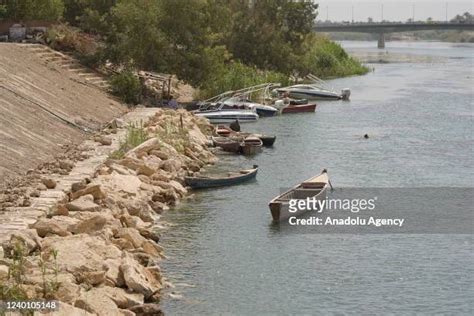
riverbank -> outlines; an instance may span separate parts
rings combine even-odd
[[[24,187],[16,187],[3,192],[3,200],[23,200],[18,196],[24,194],[30,205],[43,214],[26,229],[13,231],[2,245],[3,251],[0,261],[1,300],[24,299],[55,299],[60,301],[59,315],[85,314],[106,315],[161,315],[158,303],[161,297],[160,291],[169,284],[162,275],[159,264],[164,255],[158,243],[160,237],[156,230],[156,225],[164,225],[159,220],[160,214],[186,197],[187,191],[183,184],[184,176],[197,172],[207,165],[215,162],[216,158],[206,147],[206,135],[212,130],[208,123],[183,110],[177,111],[154,109],[156,113],[140,128],[146,136],[143,143],[117,157],[116,150],[122,147],[131,129],[120,120],[114,120],[104,132],[90,139],[102,147],[110,147],[108,159],[97,167],[93,175],[69,184],[63,181],[61,176],[52,176],[43,169],[31,171],[31,179],[37,179],[36,183],[24,183]],[[54,191],[58,187],[60,191],[56,197],[48,195],[54,202],[42,211],[36,201]],[[61,159],[56,163],[67,174],[75,172],[75,164]],[[9,211],[16,211],[10,216],[18,216],[25,204],[19,206],[9,206],[1,216],[7,216]],[[115,138],[117,134],[123,134],[119,141]]]
[[[167,299],[162,302],[164,312],[171,315],[200,315],[219,314],[248,315],[333,314],[383,314],[397,312],[403,314],[469,314],[473,304],[469,290],[472,284],[472,239],[470,235],[428,234],[324,234],[272,225],[268,202],[280,193],[326,168],[336,192],[342,194],[351,188],[373,188],[472,187],[472,134],[466,131],[472,130],[472,45],[417,42],[393,42],[386,48],[387,52],[413,56],[414,61],[420,58],[428,62],[412,62],[371,64],[376,70],[364,76],[342,78],[328,81],[329,85],[339,88],[350,87],[352,92],[350,102],[319,101],[316,113],[277,116],[242,125],[242,130],[277,135],[274,148],[264,148],[263,153],[250,158],[241,156],[223,156],[217,165],[223,170],[238,170],[254,164],[259,165],[257,180],[242,185],[199,192],[164,215],[163,219],[174,224],[162,237],[161,242],[169,258],[162,263],[163,272],[176,287],[171,290],[182,295],[180,300]],[[347,52],[374,53],[379,51],[374,42],[341,42]],[[367,140],[363,137],[366,133],[371,137]]]

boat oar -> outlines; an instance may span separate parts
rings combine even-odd
[[[330,180],[328,178],[328,182],[331,188],[331,191],[335,190],[334,189],[332,185]]]

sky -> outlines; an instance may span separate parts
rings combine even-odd
[[[474,1],[458,0],[361,0],[314,0],[312,1],[319,4],[319,15],[317,20],[326,20],[327,16],[332,21],[352,21],[352,9],[353,11],[354,21],[362,21],[366,22],[369,17],[372,17],[374,21],[381,21],[382,17],[382,5],[383,7],[383,19],[389,21],[404,21],[415,16],[415,20],[425,20],[430,17],[434,20],[442,21],[446,21],[446,8],[447,10],[448,20],[453,18],[457,14],[461,14],[465,12],[469,12],[473,15]]]

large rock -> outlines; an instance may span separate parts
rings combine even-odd
[[[127,168],[135,171],[139,169],[143,164],[144,163],[140,160],[133,157],[126,157],[116,162],[119,164],[126,167]]]
[[[82,196],[88,195],[92,195],[95,201],[96,200],[104,199],[106,196],[105,192],[102,189],[100,184],[89,184],[86,188],[78,190],[72,193],[71,194],[71,199],[74,200]]]
[[[56,186],[56,181],[54,179],[48,178],[43,178],[42,181],[42,185],[43,183],[46,187],[46,188],[50,189],[54,189]]]
[[[118,307],[112,299],[108,296],[102,293],[97,292],[96,290],[92,289],[91,291],[83,292],[81,296],[77,299],[75,303],[75,307],[77,307],[100,316],[121,315],[125,315]]]
[[[184,196],[187,192],[187,191],[183,185],[182,185],[178,182],[174,180],[171,180],[169,183],[172,187],[178,193],[182,196]]]
[[[126,240],[130,242],[135,248],[139,248],[146,240],[139,232],[136,228],[130,228],[126,227],[128,228],[123,228],[119,229],[115,235],[116,238],[121,238]]]
[[[110,175],[104,176],[100,176],[100,180],[108,192],[120,193],[132,196],[138,196],[140,189],[141,182],[142,183],[138,177],[133,175],[122,175],[114,172]]]
[[[155,275],[143,267],[129,254],[125,254],[122,265],[120,266],[120,270],[122,271],[126,285],[130,289],[137,293],[141,293],[145,295],[145,298],[149,297],[157,293],[162,287],[159,279],[157,279]]]
[[[56,216],[50,219],[46,218],[41,218],[35,223],[29,227],[37,230],[38,236],[45,237],[50,235],[67,236],[71,234],[68,231],[69,227],[76,224],[79,220],[65,216]]]
[[[107,222],[107,218],[106,216],[101,214],[97,214],[87,219],[83,220],[69,228],[69,231],[75,234],[87,233],[91,233],[100,230],[105,226]]]
[[[95,288],[90,290],[89,293],[93,295],[106,296],[110,298],[118,307],[123,309],[127,309],[134,306],[144,304],[144,295],[139,293],[129,293],[123,289],[119,288],[104,286],[105,287]]]
[[[95,212],[100,210],[100,206],[95,203],[94,202],[94,197],[91,195],[84,195],[71,202],[66,204],[66,208],[71,212]]]
[[[24,255],[28,255],[42,248],[42,242],[35,229],[26,229],[14,233],[10,236],[10,240],[2,244],[3,249],[5,257],[10,258],[18,244],[24,250]]]
[[[162,162],[161,167],[164,170],[170,173],[174,173],[181,169],[182,165],[181,161],[174,159],[169,159],[171,160],[166,160]]]
[[[122,272],[120,270],[120,265],[122,264],[122,260],[120,259],[108,259],[104,261],[104,265],[107,269],[106,276],[105,274],[106,279],[104,284],[114,287],[124,287],[125,283]]]
[[[158,304],[148,303],[147,304],[137,305],[129,309],[133,312],[138,316],[163,316],[164,314],[161,310],[160,306]]]
[[[149,176],[153,175],[155,173],[155,169],[154,169],[146,164],[143,164],[138,168],[137,173],[138,175],[142,175]]]
[[[161,143],[159,139],[155,137],[150,139],[149,139],[138,146],[129,151],[126,155],[128,157],[133,156],[133,154],[137,155],[137,156],[141,153],[148,153],[152,150],[160,149],[161,147]]]
[[[77,278],[92,283],[98,280],[103,281],[108,268],[103,263],[108,259],[115,259],[119,260],[121,257],[121,252],[117,247],[112,244],[108,243],[100,238],[83,234],[64,237],[48,237],[43,240],[43,260],[49,260],[53,250],[57,252],[57,260],[60,270],[68,272],[72,274]]]

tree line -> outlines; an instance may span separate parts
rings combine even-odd
[[[105,60],[132,68],[176,74],[179,78],[205,90],[217,90],[216,86],[230,88],[243,84],[242,78],[234,78],[232,74],[242,72],[248,76],[248,84],[279,76],[314,74],[324,76],[335,76],[365,73],[365,68],[348,56],[340,46],[312,32],[318,11],[318,5],[310,1],[270,0],[4,0],[1,16],[18,21],[31,19],[60,21],[98,37],[103,44],[95,56],[99,62]],[[218,82],[227,76],[228,83]]]

